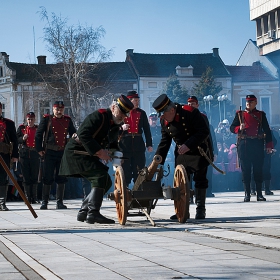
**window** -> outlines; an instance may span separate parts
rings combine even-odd
[[[266,14],[263,18],[263,29],[265,35],[268,31],[268,17]]]
[[[260,97],[260,106],[259,104],[260,108],[258,108],[266,113],[266,116],[269,123],[271,118],[270,107],[270,97]]]
[[[151,88],[157,88],[157,82],[148,82],[148,87]]]
[[[3,77],[3,69],[4,68],[0,67],[0,77]]]

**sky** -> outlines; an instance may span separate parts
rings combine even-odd
[[[35,63],[37,55],[47,55],[47,63],[53,63],[54,59],[46,49],[46,44],[43,39],[44,34],[43,29],[46,24],[40,17],[40,6],[45,7],[49,15],[53,13],[67,19],[70,26],[80,24],[84,26],[103,27],[106,33],[100,42],[107,50],[113,49],[113,54],[108,61],[120,62],[125,60],[125,50],[132,49],[137,53],[161,53],[186,54],[211,53],[213,48],[219,48],[219,54],[224,63],[228,65],[236,65],[249,39],[255,40],[255,22],[250,20],[249,0],[78,0],[0,0],[0,20],[1,24],[0,51],[9,54],[11,62]]]

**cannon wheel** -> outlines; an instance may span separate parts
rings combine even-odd
[[[115,174],[114,187],[115,200],[116,204],[117,215],[119,222],[121,225],[125,225],[127,218],[128,209],[127,206],[127,192],[124,174],[123,168],[120,165],[116,170]]]
[[[175,213],[176,213],[179,223],[185,223],[186,221],[189,217],[189,200],[190,194],[188,178],[187,173],[183,165],[177,165],[174,174],[173,187],[176,188],[180,188],[180,199],[178,200],[174,200]]]

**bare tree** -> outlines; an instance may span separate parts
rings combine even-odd
[[[88,99],[95,99],[90,94],[95,86],[95,83],[91,76],[91,73],[99,62],[105,61],[112,55],[112,50],[107,51],[100,43],[101,38],[105,36],[105,31],[103,27],[94,28],[91,26],[83,26],[79,24],[75,26],[67,24],[67,19],[52,13],[50,17],[43,6],[40,11],[41,19],[47,23],[44,29],[44,40],[47,44],[47,49],[53,56],[56,64],[53,64],[51,75],[51,82],[46,83],[48,90],[52,91],[61,96],[69,97],[72,111],[72,116],[76,124],[80,123],[88,112],[90,103]]]

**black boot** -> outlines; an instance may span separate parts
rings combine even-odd
[[[262,192],[262,183],[258,183],[260,182],[256,183],[257,198],[257,201],[266,201],[266,199],[267,198],[263,197]]]
[[[37,192],[38,184],[33,184],[32,187],[32,203],[37,204],[41,203],[40,202],[37,196]]]
[[[86,220],[88,211],[88,202],[91,198],[92,194],[92,190],[88,195],[83,201],[81,208],[78,213],[77,216],[77,221],[84,222]]]
[[[67,206],[63,204],[64,193],[65,185],[66,184],[57,184],[56,196],[57,202],[56,209],[67,209]]]
[[[99,213],[102,204],[104,192],[104,190],[105,189],[93,187],[91,193],[93,194],[89,196],[88,205],[88,214],[86,220],[86,222],[91,224],[95,223],[106,224],[111,224],[115,223],[115,221],[111,219],[109,219],[100,214],[100,211]]]
[[[250,202],[250,197],[251,197],[250,195],[251,191],[250,184],[245,184],[245,183],[243,184],[245,193],[244,200],[244,202]]]
[[[266,180],[264,181],[265,195],[273,195],[275,194],[271,191],[270,190],[270,180]]]
[[[205,219],[206,215],[205,200],[206,202],[206,193],[207,189],[203,189],[195,188],[196,202],[197,207],[196,210],[196,214],[195,219]]]
[[[8,188],[9,187],[5,185],[1,185],[0,188],[0,211],[9,211],[8,207],[7,209],[5,202],[6,203],[7,194]]]
[[[30,204],[31,202],[31,185],[23,183],[25,184],[23,184],[24,188],[24,192],[27,199]]]
[[[43,184],[42,191],[42,203],[40,209],[45,210],[47,209],[47,205],[48,205],[49,198],[51,187],[51,185],[47,185]]]

